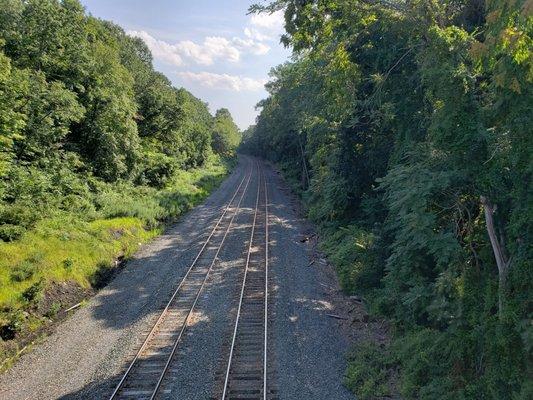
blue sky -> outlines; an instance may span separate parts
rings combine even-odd
[[[247,9],[255,1],[249,0],[81,0],[88,12],[96,17],[113,21],[124,28],[131,35],[143,38],[154,54],[154,67],[162,72],[178,87],[184,87],[209,104],[211,111],[224,107],[229,109],[239,127],[243,129],[253,123],[257,114],[255,106],[258,101],[267,96],[263,86],[271,68],[287,60],[290,53],[279,42],[279,37],[283,30],[282,14],[278,13],[271,15],[247,15]]]

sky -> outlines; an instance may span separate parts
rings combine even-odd
[[[88,12],[96,17],[112,21],[121,26],[129,35],[142,38],[152,51],[155,69],[165,74],[176,87],[183,87],[208,104],[212,113],[223,107],[228,108],[238,126],[243,129],[254,123],[257,112],[255,108],[256,103],[267,96],[264,86],[271,68],[287,60],[290,54],[278,41],[283,29],[283,17],[281,13],[253,15],[247,15],[247,10],[254,0],[81,0]]]

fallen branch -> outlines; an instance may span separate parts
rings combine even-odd
[[[334,314],[326,314],[326,316],[337,319],[342,320],[346,320],[349,318],[341,316]]]
[[[349,299],[354,301],[358,303],[363,303],[364,301],[365,300],[361,297],[354,295],[350,296],[349,295]]]
[[[81,306],[82,303],[80,302],[65,310],[65,312],[68,312],[73,310]]]

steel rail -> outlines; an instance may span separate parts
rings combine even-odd
[[[240,198],[235,211],[227,227],[221,242],[215,254],[207,272],[197,293],[192,305],[187,314],[178,336],[175,341],[174,345],[163,370],[161,373],[156,386],[149,400],[153,400],[157,394],[174,355],[183,334],[187,326],[190,317],[196,305],[207,280],[215,264],[219,254],[236,216],[239,212],[241,204],[247,189],[251,177],[251,173],[244,188],[243,194]]]
[[[253,171],[253,165],[248,173],[248,177],[244,175],[233,195],[224,210],[222,214],[218,220],[196,256],[175,291],[157,320],[152,327],[146,338],[125,372],[109,398],[111,400],[115,399],[117,395],[122,388],[132,369],[140,357],[155,333],[157,328],[167,313],[169,308],[176,297],[179,291],[187,279],[190,273],[203,253],[206,247],[230,208],[246,179],[248,185]],[[245,188],[240,200],[244,197],[247,188]],[[222,247],[223,241],[222,241],[219,248]]]
[[[254,217],[248,248],[243,279],[241,287],[239,302],[237,309],[237,314],[233,331],[232,340],[225,377],[222,396],[222,400],[226,400],[228,392],[229,383],[233,357],[236,343],[239,324],[244,300],[244,296],[248,275],[253,244],[253,240],[257,223],[257,218],[259,207],[260,190],[261,184],[261,176],[263,177],[265,204],[265,272],[266,281],[265,279],[264,322],[265,326],[264,331],[263,358],[263,399],[266,400],[267,396],[267,348],[268,330],[267,326],[268,312],[268,232],[268,223],[267,186],[264,171],[259,176]]]
[[[264,186],[265,208],[265,278],[264,321],[264,353],[263,376],[263,399],[267,400],[267,353],[268,331],[268,281],[269,277],[268,270],[268,264],[269,256],[268,252],[269,244],[268,215],[268,193],[265,174],[263,169],[262,171]]]

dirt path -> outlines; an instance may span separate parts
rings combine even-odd
[[[24,357],[9,371],[0,377],[0,399],[104,399],[109,397],[129,362],[198,252],[203,241],[254,161],[244,156],[232,175],[200,206],[194,209],[164,235],[142,249],[115,279],[92,299],[88,305],[60,324],[55,333]],[[271,397],[283,400],[354,399],[341,384],[348,341],[334,316],[339,298],[337,284],[330,267],[320,262],[311,263],[313,249],[310,241],[301,240],[310,229],[294,209],[284,184],[273,170],[263,164],[269,196],[269,250],[270,282],[269,356],[271,364],[269,379],[274,391]],[[212,271],[200,296],[164,382],[160,398],[201,399],[219,398],[234,325],[259,181],[258,169],[254,169],[248,189]]]

